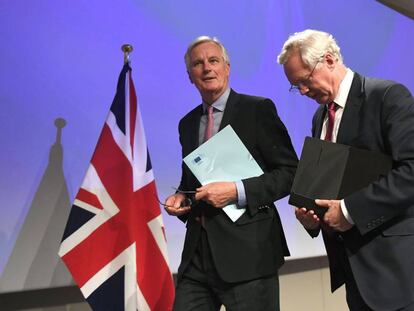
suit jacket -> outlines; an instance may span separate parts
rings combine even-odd
[[[180,218],[186,222],[187,229],[181,263],[178,272],[178,280],[190,262],[196,249],[201,230],[200,223],[195,219],[203,209],[205,216],[205,227],[211,252],[217,272],[225,282],[239,282],[275,274],[289,253],[280,219],[273,202],[287,195],[290,190],[297,164],[297,157],[291,143],[287,130],[279,118],[274,103],[269,99],[239,94],[231,90],[221,122],[220,129],[230,124],[264,172],[261,176],[246,179],[242,181],[245,188],[247,203],[246,211],[234,224],[222,210],[211,206],[202,201],[191,209],[189,213]],[[179,123],[179,132],[183,158],[198,147],[200,119],[203,113],[202,106],[200,105],[185,116]],[[189,190],[194,190],[201,185],[183,162],[180,189]]]
[[[344,282],[344,275],[337,255],[345,249],[352,271],[361,294],[367,304],[375,310],[395,310],[414,302],[414,207],[414,100],[407,88],[394,82],[363,77],[356,73],[355,74],[338,131],[337,142],[390,155],[393,159],[393,168],[389,174],[363,189],[344,198],[345,205],[355,225],[352,229],[336,236],[323,234],[330,263],[331,281],[332,292]],[[313,136],[320,137],[326,107],[320,106],[313,117]]]

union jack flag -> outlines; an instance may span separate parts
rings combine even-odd
[[[156,187],[133,82],[129,64],[125,64],[118,80],[117,91],[85,177],[73,204],[60,248],[59,253],[85,298],[94,310],[171,310],[174,297],[174,288],[171,273],[169,269],[165,236],[162,218],[156,195]]]

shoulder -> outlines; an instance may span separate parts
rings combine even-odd
[[[261,96],[253,95],[238,93],[232,90],[231,95],[230,93],[229,101],[236,102],[240,106],[244,108],[257,109],[259,110],[264,109],[275,109],[275,105],[271,99]]]
[[[270,99],[265,97],[253,95],[238,93],[233,90],[232,90],[230,94],[229,100],[231,98],[235,98],[242,102],[253,103],[262,102]]]
[[[400,95],[407,94],[411,95],[409,91],[403,84],[390,80],[381,79],[369,77],[361,77],[364,92],[367,98],[376,97],[385,97],[389,95]]]
[[[414,99],[407,87],[400,83],[393,81],[367,77],[363,79],[364,103],[364,107],[371,119],[374,113],[376,113],[384,124],[390,123],[402,125],[404,120],[410,121],[404,124],[412,123],[412,119],[414,116]]]
[[[181,119],[179,122],[179,126],[180,128],[186,124],[187,124],[202,114],[202,106],[201,104],[197,106],[189,112],[183,117]]]
[[[414,99],[407,87],[400,83],[393,81],[367,77],[362,77],[362,84],[363,92],[367,109],[369,108],[374,110],[383,111],[388,116],[394,111],[396,112],[402,110],[414,110]]]
[[[360,76],[361,79],[363,83],[363,87],[364,87],[366,91],[369,91],[381,89],[385,89],[393,85],[397,84],[396,82],[389,80],[381,79],[372,77],[368,77]]]

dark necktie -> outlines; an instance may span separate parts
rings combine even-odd
[[[325,136],[325,140],[330,141],[332,141],[332,138],[334,126],[336,107],[336,103],[332,102],[328,104],[328,122]],[[324,231],[330,236],[334,236],[334,232],[332,228],[327,225],[325,224],[327,223],[322,222],[321,225]]]
[[[325,140],[330,141],[332,141],[332,138],[334,126],[335,117],[336,105],[334,102],[332,102],[328,104],[328,122],[326,131]]]

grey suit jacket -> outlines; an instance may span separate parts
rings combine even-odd
[[[337,142],[390,155],[393,159],[393,168],[389,174],[365,188],[343,199],[355,225],[352,229],[335,237],[324,233],[324,239],[330,263],[332,292],[345,281],[337,254],[341,251],[338,243],[343,243],[356,281],[361,294],[368,305],[375,310],[396,310],[414,301],[414,211],[414,100],[411,94],[403,85],[388,81],[363,77],[356,73],[354,77],[337,136]],[[326,107],[320,106],[313,117],[313,136],[320,137]]]

